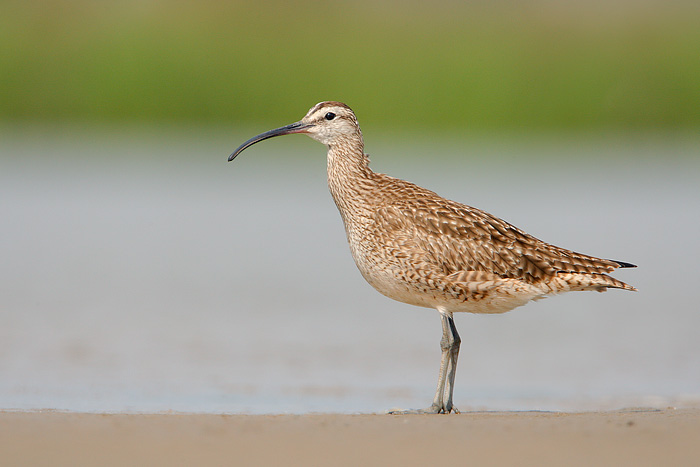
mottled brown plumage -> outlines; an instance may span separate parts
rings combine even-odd
[[[328,146],[328,182],[330,191],[342,217],[353,258],[364,278],[381,293],[393,299],[414,305],[435,308],[440,312],[443,326],[443,354],[437,392],[432,407],[422,412],[445,413],[456,411],[452,403],[453,386],[460,340],[452,318],[452,312],[502,313],[533,300],[562,292],[589,290],[604,291],[610,288],[637,290],[607,274],[615,269],[634,265],[589,256],[551,245],[484,211],[443,198],[433,192],[411,183],[371,171],[365,151],[362,134],[354,112],[343,103],[328,101],[313,106],[301,121],[257,136],[240,146],[228,159],[233,160],[242,150],[259,141],[283,134],[304,133]]]

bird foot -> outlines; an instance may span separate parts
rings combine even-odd
[[[453,406],[449,409],[443,406],[432,405],[432,406],[426,409],[411,409],[405,410],[397,409],[389,410],[385,413],[395,415],[423,414],[447,414],[452,413],[459,414],[460,412],[457,408]]]

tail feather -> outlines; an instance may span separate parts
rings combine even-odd
[[[638,266],[637,265],[630,263],[620,261],[616,260],[606,260],[617,264],[619,268],[635,268]]]
[[[593,290],[601,292],[605,291],[609,288],[614,288],[637,292],[636,288],[628,284],[606,274],[559,273],[548,284],[554,293],[558,293],[570,291],[580,291]]]
[[[632,291],[636,291],[638,290],[634,287],[613,277],[604,274],[600,274],[601,278],[606,284],[603,286],[606,288],[615,288]],[[635,266],[628,266],[631,267],[637,267]],[[625,267],[624,265],[620,267]]]

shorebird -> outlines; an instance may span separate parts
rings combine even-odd
[[[263,133],[246,141],[229,156],[229,162],[253,144],[276,136],[303,133],[327,146],[327,172],[329,189],[342,218],[353,259],[365,280],[385,296],[408,304],[437,309],[442,322],[441,359],[437,389],[431,406],[426,409],[395,411],[389,413],[459,413],[453,403],[455,374],[461,340],[454,323],[453,312],[504,313],[530,301],[565,292],[592,290],[601,292],[611,288],[635,291],[633,287],[606,274],[618,268],[636,267],[629,263],[593,257],[551,245],[482,210],[443,198],[433,192],[406,181],[372,171],[365,153],[362,133],[354,112],[345,103],[326,101],[314,105],[300,121]]]

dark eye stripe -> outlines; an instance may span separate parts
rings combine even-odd
[[[330,121],[334,119],[336,115],[334,113],[330,112],[329,112],[325,114],[325,119]]]

